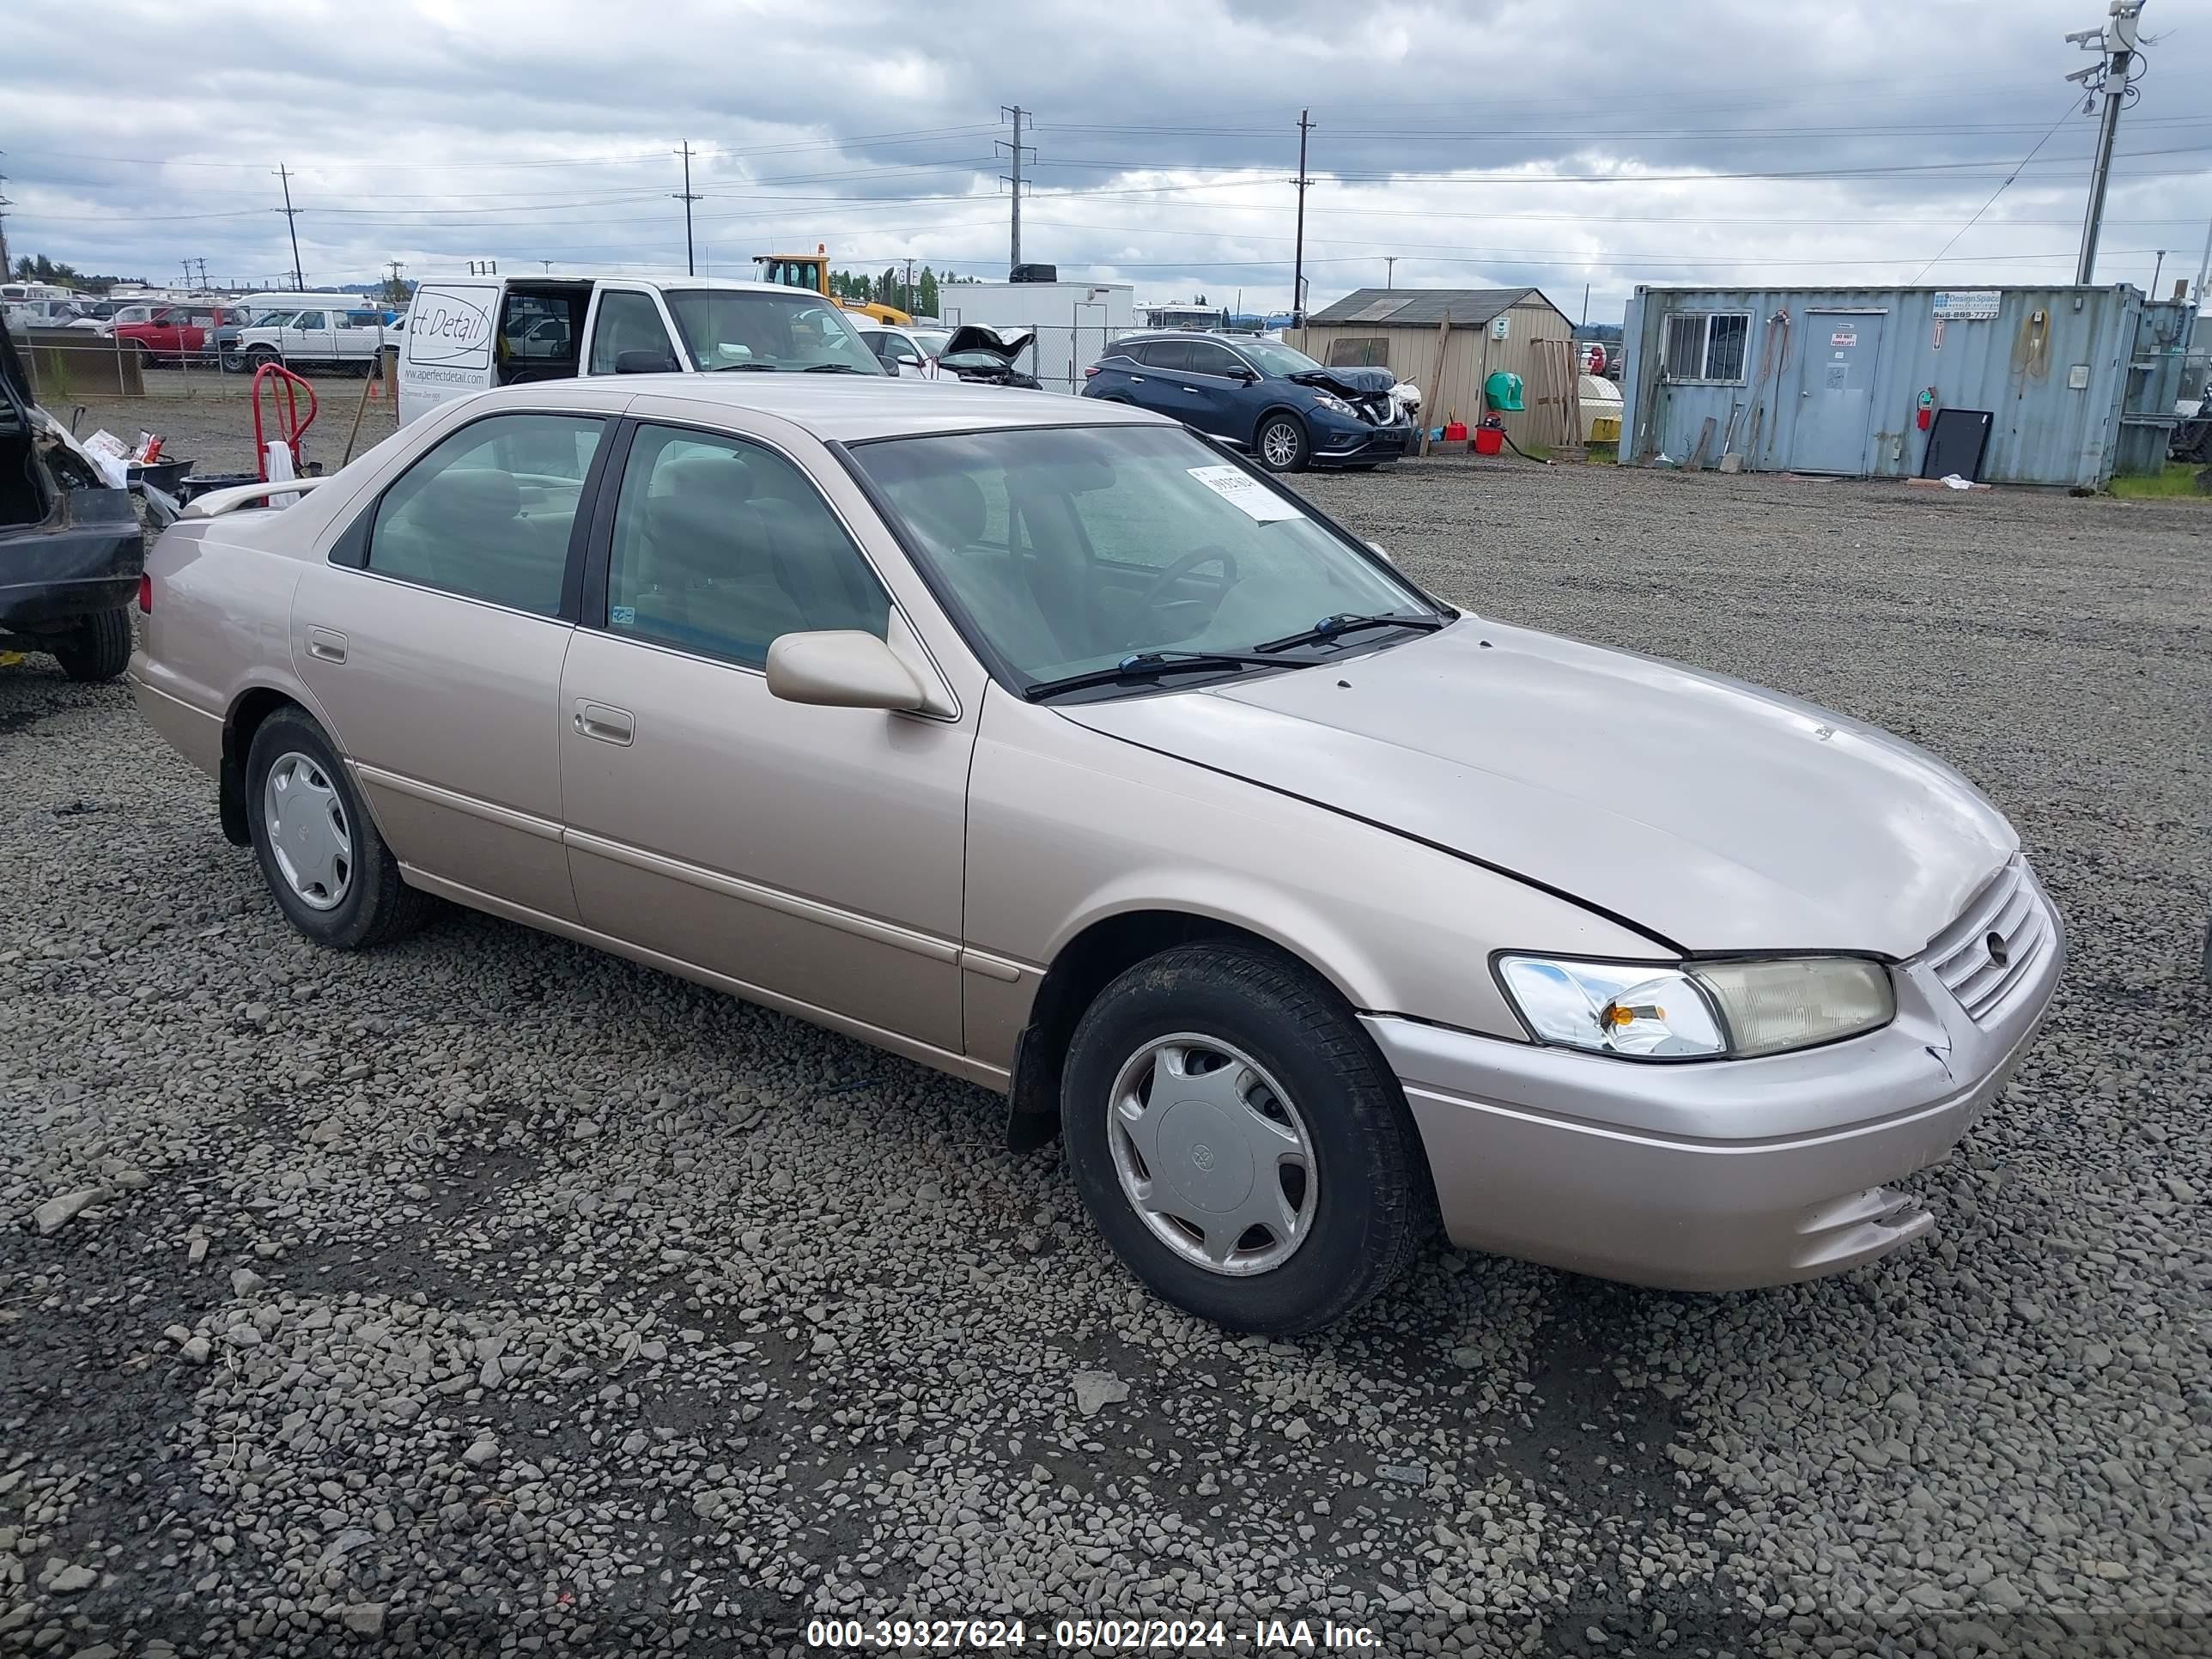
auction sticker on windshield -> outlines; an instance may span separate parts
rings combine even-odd
[[[1191,477],[1244,512],[1255,521],[1263,523],[1303,517],[1298,507],[1278,495],[1234,465],[1223,464],[1186,469]]]

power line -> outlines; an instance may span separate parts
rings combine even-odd
[[[1942,259],[1956,244],[1990,209],[2064,122],[2072,111],[2073,106],[2070,98],[2065,108],[2022,159],[2021,162],[2006,177],[1982,205],[1913,278],[1915,286],[1930,267]]]

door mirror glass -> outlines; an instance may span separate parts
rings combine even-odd
[[[860,630],[828,630],[784,634],[770,645],[766,659],[767,684],[771,696],[793,703],[902,712],[919,711],[926,702],[921,686],[882,638]]]
[[[885,354],[880,359],[886,374],[896,376],[901,374],[900,359]]]

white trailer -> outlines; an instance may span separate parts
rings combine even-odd
[[[946,283],[939,288],[939,314],[946,325],[977,324],[1000,331],[1024,328],[1036,331],[1034,344],[1018,366],[1035,374],[1048,390],[1072,394],[1081,390],[1084,369],[1103,355],[1109,342],[1137,329],[1132,284],[1063,280],[1052,283]]]

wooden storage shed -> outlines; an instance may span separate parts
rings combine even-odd
[[[1571,394],[1580,375],[1571,320],[1536,289],[1361,289],[1310,316],[1304,328],[1285,332],[1288,342],[1328,366],[1377,365],[1421,387],[1424,419],[1433,428],[1455,418],[1474,428],[1485,414],[1481,391],[1488,375],[1500,369],[1518,374],[1524,382],[1524,410],[1502,416],[1508,433],[1522,447],[1555,448],[1580,442],[1578,424],[1571,431]]]

